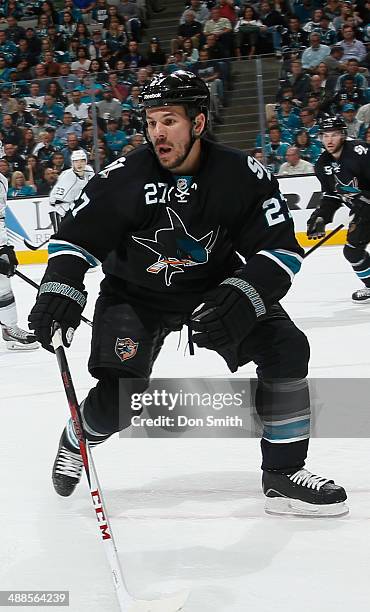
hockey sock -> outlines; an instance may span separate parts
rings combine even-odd
[[[89,443],[90,448],[98,445],[105,441],[109,438],[111,434],[104,434],[96,431],[91,428],[86,422],[83,412],[83,401],[80,407],[82,418],[85,436]],[[79,445],[77,437],[75,431],[73,422],[71,418],[67,421],[66,430],[66,437],[67,441],[71,447],[71,450],[79,451]]]
[[[370,287],[370,255],[361,248],[346,244],[343,251],[345,257],[352,267],[355,273],[362,282],[364,283],[366,287]]]

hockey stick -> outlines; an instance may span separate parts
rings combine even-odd
[[[15,274],[27,283],[33,287],[37,290],[39,290],[39,285],[31,279],[16,269]],[[88,319],[83,316],[81,316],[81,320],[91,327],[92,327],[92,322]]]
[[[330,232],[324,237],[320,240],[303,255],[303,258],[305,258],[318,248],[324,244],[326,242],[333,236],[341,229],[344,227],[344,224],[340,224],[340,225]]]
[[[23,241],[26,247],[29,249],[34,251],[39,249],[45,245],[49,242],[49,237],[47,240],[37,245],[34,245],[25,239]]]
[[[60,327],[55,325],[52,341],[56,356],[76,435],[79,442],[80,451],[91,494],[94,510],[98,525],[98,533],[103,542],[121,612],[174,612],[181,610],[188,596],[188,592],[181,592],[164,599],[150,601],[137,600],[129,594],[123,576],[118,555],[101,488],[92,456],[83,430],[81,413],[79,407],[63,345]]]

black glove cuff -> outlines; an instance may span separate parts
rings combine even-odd
[[[56,294],[61,296],[66,297],[78,303],[81,308],[84,309],[87,300],[86,295],[75,288],[63,283],[51,281],[40,284],[39,295],[46,294]]]
[[[253,308],[256,318],[257,318],[266,314],[266,307],[260,295],[256,289],[249,283],[245,280],[241,278],[235,277],[230,277],[221,282],[221,285],[229,285],[238,290],[238,292],[243,294],[249,300],[250,304]]]

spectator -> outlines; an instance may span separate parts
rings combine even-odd
[[[92,39],[90,44],[88,48],[88,53],[91,60],[96,59],[100,57],[100,50],[101,46],[105,43],[103,39],[101,30],[93,30],[92,35]]]
[[[128,54],[123,56],[123,60],[129,69],[134,70],[138,69],[138,68],[143,66],[146,62],[141,54],[139,54],[138,47],[138,43],[135,41],[130,41],[129,46]]]
[[[90,76],[85,76],[82,83],[77,87],[75,91],[81,92],[81,101],[89,105],[92,101],[92,97],[94,94],[96,102],[102,99],[103,86],[101,84],[94,82]]]
[[[127,136],[132,136],[138,132],[142,132],[142,123],[134,114],[131,107],[127,104],[123,104],[122,107],[121,117],[119,125],[120,129],[124,131]]]
[[[137,133],[130,138],[130,144],[135,148],[144,144],[144,138],[143,134]]]
[[[40,110],[36,112],[36,120],[35,125],[31,128],[34,134],[36,140],[39,140],[40,134],[45,131],[50,126],[47,120],[47,114]]]
[[[66,43],[75,33],[77,26],[72,13],[69,11],[64,11],[62,23],[59,26],[59,31],[63,38]]]
[[[283,86],[290,85],[293,92],[293,96],[294,100],[301,101],[307,96],[311,86],[310,78],[307,74],[303,72],[302,65],[300,60],[295,60],[291,62],[291,76],[284,82]]]
[[[37,183],[37,195],[44,196],[49,195],[51,190],[56,183],[58,178],[58,174],[56,170],[50,167],[46,167],[43,172],[42,180]]]
[[[236,35],[236,54],[239,58],[243,55],[250,57],[256,54],[257,45],[263,25],[254,8],[247,5],[244,9],[243,15],[238,20],[235,26],[234,31]]]
[[[50,95],[54,97],[58,103],[62,103],[63,105],[64,106],[68,100],[61,87],[56,80],[52,80],[49,84],[47,88],[46,95]]]
[[[122,17],[125,20],[127,28],[133,39],[137,42],[141,42],[141,22],[139,16],[139,10],[137,4],[135,0],[120,0],[117,10],[118,16]]]
[[[37,157],[40,163],[44,165],[49,165],[56,148],[53,143],[54,137],[54,131],[50,128],[39,134],[39,142],[34,149],[34,153]]]
[[[301,129],[296,132],[294,141],[294,145],[299,149],[301,158],[313,164],[317,161],[322,151],[320,143],[317,141],[311,141],[310,135],[305,129]]]
[[[79,47],[77,51],[77,57],[76,61],[72,62],[71,67],[72,72],[76,72],[80,69],[87,72],[90,68],[91,60],[89,59],[88,58],[86,49],[83,47]]]
[[[25,127],[27,123],[30,125],[34,125],[35,121],[33,116],[30,112],[26,111],[26,100],[22,98],[17,100],[17,108],[16,112],[12,113],[11,116],[13,125],[17,127]]]
[[[235,26],[237,19],[237,14],[234,0],[219,0],[218,2],[218,6],[220,10],[220,17],[222,18],[226,18],[231,22],[232,26]]]
[[[107,123],[107,131],[104,137],[108,148],[114,158],[119,156],[122,149],[128,143],[128,139],[127,134],[123,131],[118,129],[118,121],[115,119],[109,119]]]
[[[26,166],[24,172],[26,178],[26,182],[29,181],[35,185],[37,180],[41,179],[44,167],[40,164],[38,158],[32,154],[27,156],[25,160],[26,162]]]
[[[30,52],[36,57],[40,54],[41,50],[41,40],[38,38],[34,29],[30,27],[28,27],[25,31],[25,35],[24,37],[27,41]]]
[[[67,139],[67,145],[66,147],[62,149],[62,154],[63,154],[66,166],[69,168],[71,167],[71,154],[75,151],[81,149],[76,134],[68,134]]]
[[[353,27],[349,25],[344,25],[342,29],[343,40],[338,44],[342,47],[344,52],[343,54],[342,61],[345,62],[353,58],[358,59],[360,63],[365,59],[366,53],[366,48],[364,44],[360,41],[356,39]]]
[[[210,15],[209,11],[204,2],[201,2],[201,0],[191,0],[190,4],[190,8],[195,14],[195,20],[200,23],[204,26]],[[185,10],[180,19],[180,24],[186,23],[186,19],[185,15],[187,11]]]
[[[211,96],[211,109],[213,120],[217,123],[223,123],[220,115],[222,102],[223,102],[223,84],[221,78],[221,72],[219,64],[213,60],[209,60],[209,57],[207,49],[201,49],[200,54],[199,61],[193,64],[191,69],[196,75],[206,82],[210,90]]]
[[[47,87],[51,81],[51,79],[47,77],[47,75],[45,67],[43,64],[38,64],[32,68],[33,74],[34,74],[34,78],[37,79],[40,89],[40,93],[41,95],[45,95],[47,88]]]
[[[13,120],[11,114],[4,114],[3,117],[1,130],[2,134],[2,138],[3,144],[8,143],[14,144],[17,148],[23,139],[23,134],[21,130],[13,125]]]
[[[17,111],[17,100],[11,96],[11,89],[9,85],[2,85],[0,92],[0,109],[2,114],[7,113],[11,114]]]
[[[71,114],[74,119],[80,121],[88,117],[88,105],[81,102],[81,91],[73,91],[71,95],[72,97],[72,103],[65,107],[65,111]]]
[[[232,27],[231,23],[228,19],[220,17],[220,9],[217,7],[213,7],[211,11],[210,19],[207,20],[204,27],[204,35],[214,34],[228,55],[232,55],[233,49],[233,38]]]
[[[355,86],[355,82],[354,77],[347,75],[342,82],[342,88],[338,91],[334,97],[333,102],[333,107],[335,112],[340,112],[344,105],[349,104],[353,104],[356,110],[364,103],[365,99],[363,91],[359,88]]]
[[[64,111],[63,105],[57,102],[55,97],[47,93],[44,98],[44,104],[41,108],[41,111],[47,115],[49,125],[56,126],[58,123],[58,121],[61,121],[63,117]]]
[[[184,58],[186,62],[194,63],[198,61],[199,59],[199,53],[198,49],[193,46],[193,42],[191,38],[186,38],[183,42],[183,46]],[[208,54],[209,56],[209,51],[207,47]]]
[[[266,162],[268,169],[274,173],[277,173],[279,169],[285,158],[286,151],[289,147],[289,143],[282,142],[281,137],[281,130],[279,126],[275,125],[275,126],[270,127],[268,131],[269,135],[269,141],[266,143],[265,148]]]
[[[345,104],[343,107],[341,112],[347,127],[347,134],[349,138],[360,139],[364,136],[365,128],[364,124],[359,121],[355,116],[356,112],[356,107],[352,104]]]
[[[262,148],[258,147],[251,150],[250,155],[258,161],[263,164],[264,164],[264,158]]]
[[[12,42],[17,45],[20,39],[25,37],[25,29],[18,25],[17,21],[13,16],[9,16],[6,20],[8,25],[6,33],[7,40]]]
[[[0,173],[4,175],[8,180],[9,182],[11,179],[11,172],[10,167],[8,161],[4,158],[0,158]]]
[[[319,128],[318,124],[315,118],[315,115],[313,110],[307,107],[306,107],[301,110],[300,114],[300,118],[304,128],[312,139],[318,138]]]
[[[27,60],[29,63],[29,65],[33,65],[37,63],[37,55],[31,52],[27,39],[24,38],[19,40],[17,54],[15,60],[18,64],[22,60]]]
[[[314,169],[313,165],[309,162],[301,158],[299,149],[293,146],[288,148],[286,152],[286,162],[282,163],[278,173],[279,176],[314,174]]]
[[[40,86],[38,82],[33,82],[30,86],[30,91],[29,95],[25,96],[24,99],[27,105],[27,110],[31,110],[30,111],[39,109],[43,106],[44,102],[44,95],[40,95]]]
[[[278,124],[280,128],[293,132],[300,127],[301,127],[301,123],[298,108],[293,105],[293,99],[289,96],[284,96],[281,100],[279,107],[276,112],[276,119]]]
[[[330,47],[326,45],[322,45],[320,42],[320,34],[313,32],[310,35],[310,46],[303,52],[302,57],[302,67],[306,70],[311,71],[318,66],[320,62],[324,60],[330,53]]]
[[[113,20],[118,19],[118,21],[121,25],[125,25],[125,19],[118,14],[118,9],[116,5],[109,5],[108,8],[108,18],[104,21],[103,26],[103,30],[108,30],[112,21]]]
[[[109,29],[105,33],[104,38],[105,42],[114,56],[127,52],[128,35],[127,34],[124,25],[120,25],[118,18],[111,18]]]
[[[123,148],[121,153],[125,156],[129,153],[135,149],[135,147],[131,144],[129,144],[124,147]]]
[[[324,118],[327,114],[321,111],[321,108],[320,97],[315,94],[310,94],[307,99],[307,107],[312,110],[314,114],[315,120],[317,122]]]
[[[321,78],[321,87],[323,88],[326,95],[332,95],[334,91],[337,79],[336,77],[330,76],[329,72],[329,68],[325,62],[320,62],[316,70],[316,74]]]
[[[158,38],[154,37],[150,40],[145,57],[145,61],[152,66],[164,66],[166,62],[166,55],[161,48],[160,43]]]
[[[23,172],[19,171],[14,171],[11,180],[11,186],[8,190],[8,198],[25,197],[31,197],[37,193],[36,186],[32,183],[27,184]]]
[[[121,115],[121,106],[118,100],[114,99],[113,100],[112,89],[109,87],[104,90],[103,96],[103,100],[97,103],[99,117],[105,118],[114,118],[119,120]]]
[[[94,21],[102,26],[105,20],[108,19],[108,11],[109,5],[107,4],[107,0],[97,0],[93,9],[92,14],[92,18]]]
[[[23,133],[23,142],[18,147],[18,151],[19,155],[25,159],[30,155],[34,153],[34,150],[37,144],[35,139],[34,134],[31,128],[26,128]]]
[[[71,93],[80,82],[76,75],[70,73],[70,65],[66,63],[59,64],[59,76],[57,79],[58,84],[66,94]]]
[[[79,141],[82,135],[82,129],[80,124],[76,122],[73,122],[73,117],[71,113],[65,111],[63,117],[63,124],[56,129],[55,136],[56,140],[61,143],[62,143],[64,147],[67,143],[67,136],[72,133],[76,134]]]
[[[300,21],[297,16],[291,15],[288,21],[288,29],[282,32],[281,39],[282,48],[287,48],[293,50],[297,49],[300,50],[303,48],[308,46],[309,38],[308,33],[304,31],[301,25]]]
[[[191,10],[187,10],[184,14],[184,22],[179,24],[177,32],[177,37],[172,40],[171,45],[172,53],[173,53],[180,48],[182,48],[183,43],[186,38],[191,38],[195,47],[199,48],[202,35],[203,26],[200,22],[196,20],[196,13]]]
[[[95,2],[90,0],[73,0],[73,4],[81,11],[83,17],[89,19],[93,9],[95,5]]]
[[[338,79],[336,85],[335,90],[338,91],[342,88],[343,81],[347,75],[353,77],[355,86],[365,91],[368,87],[368,83],[366,77],[360,71],[360,67],[359,62],[356,58],[348,59],[347,66],[347,71],[342,75]]]
[[[76,31],[74,37],[74,38],[78,38],[79,42],[79,46],[83,48],[87,48],[91,42],[91,35],[89,30],[87,26],[84,22],[78,22],[77,24]]]
[[[370,103],[369,103],[360,107],[358,111],[357,110],[356,118],[361,122],[367,125],[370,124]]]
[[[55,151],[51,157],[50,166],[53,169],[58,173],[58,175],[67,168],[65,162],[64,157],[61,151]]]
[[[8,162],[10,174],[17,170],[24,171],[25,165],[25,161],[17,152],[17,147],[13,144],[7,142],[4,146],[4,150],[5,154],[3,159],[4,159]]]
[[[331,47],[336,43],[337,39],[337,35],[334,27],[330,21],[330,17],[326,14],[322,14],[320,21],[320,27],[315,31],[318,31],[321,37],[321,42]]]
[[[130,95],[128,97],[126,101],[126,104],[128,104],[132,110],[138,114],[139,112],[140,114],[140,102],[139,98],[140,94],[140,87],[136,85],[134,85],[131,89]]]
[[[260,18],[264,27],[262,31],[262,36],[266,38],[271,36],[273,48],[277,56],[281,57],[281,48],[282,42],[281,31],[286,25],[286,21],[279,11],[275,10],[269,0],[262,0],[260,3]]]

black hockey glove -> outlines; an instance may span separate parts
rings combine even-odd
[[[370,192],[363,192],[352,198],[351,204],[351,213],[355,214],[359,216],[363,219],[368,222],[370,221]]]
[[[18,262],[16,255],[14,251],[14,246],[6,245],[0,248],[0,273],[9,277],[14,276]]]
[[[41,282],[37,300],[28,317],[29,324],[29,328],[33,330],[37,339],[45,349],[54,352],[52,345],[53,323],[55,322],[59,324],[61,329],[63,342],[64,346],[69,347],[72,341],[74,332],[79,325],[81,320],[81,315],[86,303],[87,295],[82,284],[78,288],[76,282],[74,286],[70,280],[66,279],[55,273],[47,273]]]
[[[232,373],[238,369],[238,348],[241,343],[251,331],[257,319],[256,305],[260,310],[259,314],[264,314],[266,310],[260,296],[254,288],[241,278],[228,280],[215,289],[205,293],[205,302],[194,311],[191,320],[192,328],[194,332],[194,341],[198,347],[203,347],[218,352],[225,360]],[[234,282],[245,289],[239,288],[233,284]]]
[[[321,214],[320,209],[316,209],[309,218],[307,222],[307,235],[308,239],[317,239],[325,237],[325,221]]]

